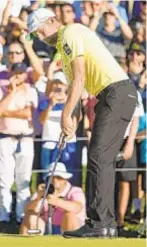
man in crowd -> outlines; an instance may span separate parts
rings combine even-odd
[[[131,29],[127,23],[123,20],[118,11],[116,8],[117,7],[113,7],[110,5],[105,11],[103,15],[104,21],[104,27],[100,29],[99,28],[99,24],[98,26],[97,24],[96,32],[114,57],[118,57],[125,58],[126,56],[125,45],[125,41],[127,40],[131,40],[133,37],[133,33]],[[116,19],[119,23],[119,27],[116,27]],[[91,29],[94,30],[94,28]],[[98,20],[97,23],[98,24]]]
[[[27,75],[26,71],[28,67],[23,63],[17,63],[12,65],[12,73],[8,87],[1,88],[0,93],[0,158],[1,156],[0,163],[0,222],[5,223],[9,223],[11,219],[11,207],[12,201],[11,188],[15,179],[17,188],[16,219],[17,222],[20,223],[24,215],[24,208],[26,203],[30,196],[30,182],[32,170],[32,166],[34,155],[33,145],[33,141],[32,134],[33,136],[32,116],[34,109],[37,107],[38,101],[37,93],[35,89],[31,88],[29,84],[26,84]]]
[[[73,230],[78,228],[83,225],[85,220],[86,214],[86,206],[85,197],[83,192],[81,188],[73,186],[69,181],[72,177],[72,173],[67,172],[66,168],[64,164],[59,162],[55,170],[52,184],[54,189],[53,194],[49,194],[52,192],[49,192],[46,200],[44,204],[43,209],[41,215],[39,219],[39,228],[41,231],[41,235],[45,234],[45,230],[48,225],[48,220],[49,216],[48,214],[49,210],[49,206],[53,207],[51,218],[52,218],[52,225],[48,227],[52,229],[52,234],[59,234],[66,230]],[[37,214],[40,208],[40,204],[41,204],[44,193],[45,188],[45,184],[39,184],[37,191],[33,196],[31,201],[27,205],[25,211],[25,216],[20,229],[20,234],[27,235],[28,229],[36,229]],[[54,163],[52,163],[49,170],[48,176],[50,176],[54,167]]]
[[[129,79],[127,75],[108,51],[95,33],[80,24],[73,24],[63,28],[53,12],[46,9],[39,9],[31,14],[28,19],[28,27],[30,34],[35,35],[41,40],[51,46],[56,46],[61,55],[63,64],[63,69],[69,83],[71,83],[67,101],[62,114],[61,125],[63,133],[69,137],[71,137],[75,131],[75,126],[73,123],[72,116],[76,106],[79,101],[85,86],[87,91],[97,97],[99,101],[95,109],[96,114],[91,141],[89,146],[87,179],[86,184],[87,214],[90,219],[84,226],[74,231],[64,232],[64,237],[115,237],[117,234],[114,212],[114,183],[115,179],[114,160],[119,150],[122,143],[124,134],[135,108],[137,100],[137,93],[135,87]]]
[[[61,18],[64,25],[66,25],[73,24],[75,20],[76,17],[75,12],[73,5],[69,3],[64,3],[66,4],[61,5]]]

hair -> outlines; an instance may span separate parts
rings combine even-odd
[[[61,11],[62,9],[62,8],[68,6],[66,7],[71,7],[74,14],[75,13],[76,13],[75,9],[73,5],[69,3],[65,3],[61,5]]]
[[[14,42],[10,43],[8,47],[10,47],[12,45],[19,45],[24,52],[24,48],[21,42],[17,41],[12,41]]]

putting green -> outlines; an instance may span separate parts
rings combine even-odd
[[[22,237],[18,235],[11,237],[13,236],[2,236],[1,234],[0,239],[0,247],[145,247],[146,243],[144,239],[121,239],[111,240],[87,239],[65,239],[62,237],[48,237],[50,236],[44,237]]]

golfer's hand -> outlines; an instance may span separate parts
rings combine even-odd
[[[63,113],[65,112],[63,112],[61,120],[61,126],[62,132],[66,137],[67,135],[67,140],[72,138],[75,133],[75,126],[73,120],[71,116],[65,116],[67,115]]]
[[[58,198],[56,195],[49,194],[47,197],[48,204],[52,205],[53,206],[57,206]]]

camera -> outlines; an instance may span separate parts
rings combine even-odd
[[[116,164],[117,168],[122,168],[123,167],[125,163],[124,159],[123,152],[121,152],[117,155],[115,160],[117,165]]]
[[[49,186],[47,194],[53,194],[55,190],[53,184],[49,184],[51,185]],[[46,184],[45,189],[47,189],[48,181],[49,177],[46,179],[45,186]]]

